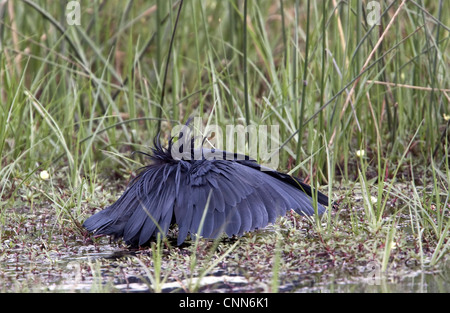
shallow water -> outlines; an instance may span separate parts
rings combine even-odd
[[[100,252],[87,252],[80,255],[63,258],[49,269],[48,265],[42,264],[41,269],[41,275],[44,279],[40,291],[73,292],[87,292],[96,291],[137,293],[154,291],[154,286],[150,280],[136,269],[125,269],[113,278],[108,273],[107,265],[97,265],[103,260],[118,260],[136,254],[127,250],[117,250],[109,246]],[[440,270],[428,271],[426,269],[395,273],[371,275],[366,274],[359,276],[344,274],[337,269],[330,269],[323,273],[313,273],[300,276],[293,281],[279,286],[278,292],[323,293],[359,293],[363,292],[406,293],[450,293],[450,268],[448,262]],[[198,284],[198,291],[203,292],[262,292],[271,291],[266,284],[262,282],[256,283],[243,276],[226,274],[223,270],[210,273],[199,280],[198,278],[186,279],[174,281],[167,281],[156,286],[162,292],[189,292],[189,286]],[[87,261],[93,270],[97,266],[97,272],[87,276],[85,264]],[[39,265],[35,271],[39,273]],[[59,275],[51,274],[59,271]]]
[[[205,292],[262,292],[271,291],[269,282],[260,281],[225,270],[213,270],[199,280],[198,276],[180,275],[178,279],[172,279],[177,275],[172,275],[165,281],[155,285],[139,264],[129,262],[134,256],[143,252],[119,249],[114,245],[89,245],[75,244],[58,251],[46,251],[39,247],[28,247],[28,251],[22,247],[11,248],[8,254],[3,254],[0,263],[0,281],[3,287],[2,291],[52,292],[152,292],[156,288],[162,292],[188,292],[196,285],[196,291]],[[289,282],[283,282],[278,288],[278,292],[294,292],[309,293],[332,292],[344,293],[351,292],[415,292],[420,293],[439,292],[450,293],[450,262],[446,262],[437,270],[415,269],[384,273],[365,271],[344,272],[335,267],[319,272],[306,273],[292,277]]]
[[[277,232],[285,232],[283,239],[290,240],[289,229],[295,226],[296,233],[301,234],[294,243],[288,243],[295,253],[291,256],[289,250],[284,255],[287,266],[280,268],[278,291],[310,293],[331,292],[450,292],[450,259],[443,255],[439,268],[421,268],[416,264],[404,264],[403,260],[414,262],[415,257],[396,258],[397,265],[386,273],[380,273],[378,264],[374,264],[374,271],[360,259],[373,250],[368,249],[362,254],[355,253],[354,259],[344,258],[334,265],[323,246],[319,245],[306,256],[296,251],[303,251],[316,241],[310,239],[315,233],[309,231],[309,227],[294,215],[285,217],[276,228],[272,225],[246,238],[244,246],[226,256],[226,260],[207,273],[199,273],[197,269],[209,264],[203,263],[190,273],[189,262],[193,247],[164,249],[160,281],[151,281],[155,262],[151,250],[135,251],[124,249],[119,243],[111,243],[108,238],[99,238],[93,241],[74,231],[72,224],[66,228],[56,218],[50,207],[42,205],[41,210],[31,210],[24,207],[13,212],[12,217],[3,227],[0,240],[0,292],[173,292],[272,292],[273,256]],[[398,225],[403,226],[402,221],[406,219],[403,236],[410,236],[407,230],[409,223],[408,216],[399,220]],[[199,258],[207,259],[210,248],[205,244],[204,250],[199,252]],[[413,254],[415,240],[414,236],[408,242],[407,252]],[[303,238],[309,238],[305,247],[299,248],[294,244]],[[229,242],[224,242],[216,258],[233,244]],[[430,257],[434,250],[429,250],[423,253],[424,258]],[[340,252],[343,246],[336,245],[336,253]],[[362,242],[360,238],[354,240],[355,244]],[[311,260],[316,263],[309,266]]]

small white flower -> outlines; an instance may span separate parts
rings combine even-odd
[[[365,150],[357,150],[356,153],[357,156],[360,157],[364,156],[365,154]]]
[[[444,113],[443,116],[443,117],[445,121],[449,121],[450,119],[450,114],[448,115]]]
[[[40,172],[40,178],[43,180],[48,180],[50,176],[48,172],[49,171],[44,170]]]
[[[372,204],[376,204],[378,202],[378,198],[374,196],[370,196],[370,199]]]

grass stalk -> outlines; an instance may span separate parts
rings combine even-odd
[[[249,100],[248,79],[248,72],[247,65],[248,61],[247,48],[247,21],[248,11],[247,13],[248,1],[244,0],[243,24],[243,67],[244,89],[244,95],[245,115],[246,125],[250,125],[250,113]]]
[[[161,89],[160,104],[157,115],[158,121],[157,133],[159,133],[161,129],[161,122],[164,103],[164,101],[166,90],[165,86],[166,84],[169,65],[171,59],[171,55],[176,32],[181,12],[184,0],[180,0],[180,1],[177,14],[170,41],[166,63],[165,67],[163,80]]]
[[[301,158],[301,151],[304,122],[304,115],[306,103],[306,89],[308,84],[307,80],[308,74],[309,50],[310,46],[309,44],[310,36],[310,18],[311,20],[310,11],[310,0],[307,0],[307,7],[306,11],[307,15],[306,20],[306,33],[305,54],[303,72],[302,90],[300,106],[300,111],[299,116],[295,117],[298,119],[298,136],[296,158],[298,162]]]

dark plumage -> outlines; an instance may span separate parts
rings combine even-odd
[[[155,138],[151,156],[152,164],[145,167],[132,181],[120,198],[112,205],[88,218],[83,225],[88,231],[98,235],[111,235],[115,238],[123,237],[126,243],[132,246],[140,246],[145,244],[159,233],[166,235],[171,224],[175,223],[179,226],[178,245],[183,243],[188,234],[198,234],[205,207],[207,209],[200,235],[205,238],[216,238],[224,232],[229,236],[238,235],[261,228],[275,221],[278,216],[285,215],[286,211],[292,209],[301,215],[313,215],[312,188],[292,176],[262,167],[249,157],[216,150],[193,148],[193,141],[181,133],[176,143],[181,150],[184,145],[191,143],[190,153],[180,158],[173,157],[171,152],[175,147],[171,138],[168,149],[162,148],[158,136]],[[328,197],[317,191],[317,214],[323,214],[328,203]],[[211,159],[213,155],[223,155],[220,159]],[[196,153],[201,156],[194,159]]]

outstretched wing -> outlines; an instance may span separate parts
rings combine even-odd
[[[111,235],[116,238],[123,237],[126,243],[135,246],[142,245],[149,241],[152,236],[156,236],[158,232],[166,235],[172,220],[177,191],[177,187],[174,183],[176,177],[180,170],[179,165],[168,164],[157,164],[146,167],[133,181],[127,189],[117,201],[111,206],[87,219],[83,225],[87,230],[98,235]]]
[[[263,172],[256,166],[236,161],[214,160],[204,159],[192,162],[180,161],[169,163],[157,163],[147,167],[137,176],[117,202],[86,220],[83,226],[89,231],[99,235],[111,235],[115,237],[123,237],[126,243],[134,246],[143,245],[159,233],[166,235],[169,227],[173,220],[179,225],[178,244],[182,244],[188,234],[198,234],[206,238],[216,238],[224,232],[229,236],[240,235],[246,232],[261,228],[275,221],[278,216],[285,215],[286,211],[292,209],[303,215],[314,215],[314,207],[311,197],[305,193],[304,186],[293,181],[277,172]],[[319,202],[316,210],[320,215],[326,210]],[[201,225],[202,218],[205,213],[204,221]]]
[[[304,215],[314,215],[314,207],[311,197],[306,194],[300,183],[295,185],[296,180],[287,181],[287,177],[278,176],[273,173],[260,171],[257,167],[249,166],[242,162],[218,160],[200,160],[193,162],[188,172],[182,173],[174,211],[175,219],[179,227],[178,245],[184,241],[188,233],[197,233],[206,238],[215,238],[224,232],[229,236],[236,235],[241,235],[246,232],[261,228],[275,221],[277,217],[285,214],[287,210],[293,209],[298,213]],[[318,202],[317,207],[318,214],[322,214],[326,209]],[[200,230],[202,216],[205,211],[205,218]],[[207,201],[210,194],[210,201],[207,207]]]

